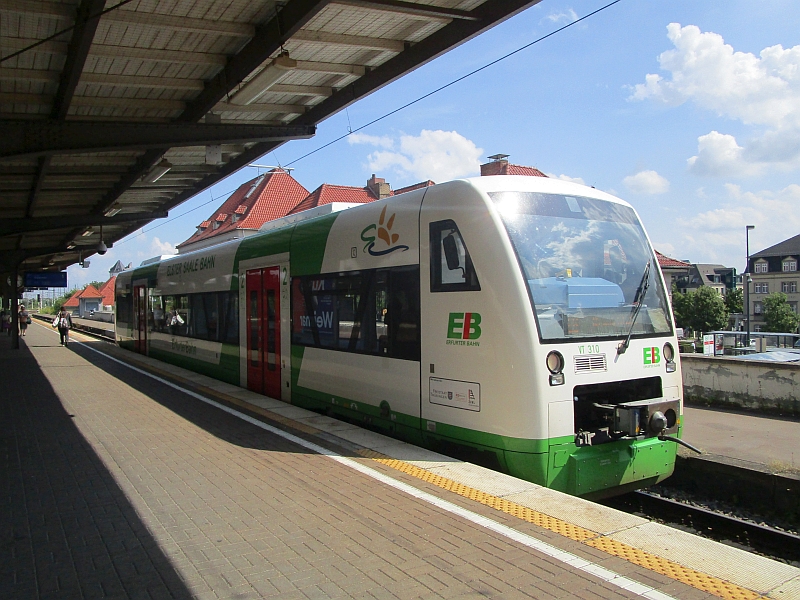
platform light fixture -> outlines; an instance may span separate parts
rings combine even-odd
[[[165,158],[164,158],[150,170],[151,171],[142,178],[145,183],[155,183],[168,172],[169,172],[173,165]]]
[[[121,203],[116,202],[104,212],[104,216],[111,217],[117,214],[121,211],[122,207]]]
[[[290,58],[288,52],[284,52],[274,59],[260,72],[239,89],[230,99],[230,103],[241,105],[248,105],[256,101],[274,85],[293,70],[297,68],[297,61]]]
[[[107,252],[108,248],[103,239],[103,235],[102,224],[100,227],[100,240],[96,249],[97,254],[103,255]]]

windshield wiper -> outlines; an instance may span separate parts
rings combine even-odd
[[[633,302],[635,306],[633,313],[629,332],[626,338],[617,348],[617,356],[625,353],[629,345],[633,330],[639,313],[643,304],[649,285],[649,276],[651,265],[651,258],[646,264],[642,278],[638,287],[637,287]]]

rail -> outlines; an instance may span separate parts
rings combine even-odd
[[[796,565],[800,565],[800,536],[778,529],[732,516],[721,512],[659,496],[641,490],[635,492],[603,500],[602,504],[621,510],[692,530],[696,534],[724,543],[745,548],[760,554]]]

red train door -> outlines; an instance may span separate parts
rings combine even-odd
[[[147,290],[146,286],[134,286],[133,291],[133,321],[134,319],[133,328],[134,350],[139,353],[146,354],[147,352]]]
[[[276,266],[267,268],[251,270],[246,272],[247,316],[247,385],[248,389],[280,400],[281,394],[280,344],[280,268]]]

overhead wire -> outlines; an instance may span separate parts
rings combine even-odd
[[[506,59],[568,28],[597,14],[618,3],[623,0],[613,0],[613,1],[541,37],[478,68],[407,103],[355,129],[348,128],[347,133],[291,161],[287,165],[291,165],[310,156],[351,135],[417,103]]]
[[[349,125],[349,113],[347,114],[348,120],[348,132],[321,146],[289,162],[284,167],[294,164],[346,138],[411,106],[478,73],[516,54],[563,31],[601,12],[622,1],[623,0],[613,0],[605,5],[549,33],[502,56],[423,95],[370,121],[362,126],[352,129]],[[160,223],[146,230],[143,229],[137,237],[184,216],[215,201],[213,199],[181,214]],[[234,192],[235,189],[218,196],[217,199]]]

